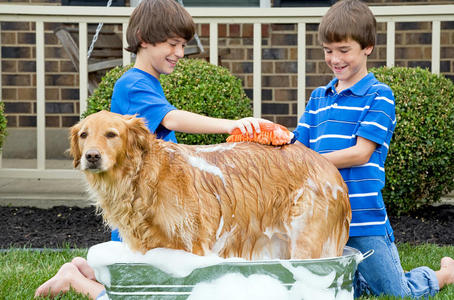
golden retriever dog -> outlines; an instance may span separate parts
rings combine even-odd
[[[74,159],[74,165],[84,172],[90,189],[106,223],[113,228],[118,228],[123,241],[132,249],[143,253],[153,248],[161,247],[185,250],[199,255],[216,254],[222,257],[239,257],[247,259],[301,259],[340,256],[348,239],[351,212],[346,185],[337,169],[328,160],[302,145],[268,146],[248,142],[230,143],[202,146],[183,145],[157,139],[147,128],[143,119],[102,111],[89,116],[71,128],[70,139],[70,151]]]

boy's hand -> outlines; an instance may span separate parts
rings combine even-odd
[[[274,146],[282,145],[290,143],[293,137],[293,133],[283,126],[263,119],[244,118],[238,121],[244,121],[248,124],[243,126],[253,126],[255,130],[252,135],[247,131],[242,132],[239,127],[235,128],[231,133],[231,135],[227,138],[227,142],[245,142],[243,141],[253,142],[266,145],[276,145]],[[255,122],[258,122],[258,128],[257,126]]]
[[[249,117],[247,117],[234,121],[233,126],[228,132],[229,134],[233,133],[235,129],[239,129],[240,130],[242,135],[248,135],[252,138],[254,136],[254,132],[258,134],[260,133],[260,123],[273,123],[270,121],[265,119]]]

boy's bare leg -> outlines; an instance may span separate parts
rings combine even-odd
[[[60,269],[55,276],[48,280],[37,289],[35,293],[35,297],[42,296],[48,296],[53,297],[61,293],[65,293],[72,289],[77,292],[88,296],[92,299],[94,299],[105,289],[103,285],[93,279],[94,277],[94,272],[88,265],[83,263],[84,259],[81,260],[76,260],[76,263],[65,263]],[[82,272],[79,268],[77,264],[81,264],[82,268]],[[92,278],[87,278],[86,275]],[[88,270],[84,267],[90,268]]]
[[[452,284],[454,283],[454,259],[453,259],[449,257],[445,257],[441,259],[441,261],[440,266],[441,264],[440,270],[435,272],[438,280],[440,289],[444,287],[445,285]]]

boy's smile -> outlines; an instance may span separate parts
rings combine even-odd
[[[367,57],[372,52],[373,48],[372,46],[362,49],[359,43],[351,39],[346,40],[346,41],[330,43],[323,43],[324,54],[325,56],[325,61],[339,81],[337,87],[338,91],[351,87],[357,82],[367,75]]]
[[[164,42],[153,44],[142,42],[141,47],[138,53],[135,65],[135,67],[147,72],[157,78],[162,74],[168,74],[172,73],[179,59],[184,57],[184,48],[187,42],[185,39],[178,37],[173,37]]]

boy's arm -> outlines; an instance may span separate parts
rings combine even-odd
[[[334,164],[338,169],[361,165],[367,163],[369,160],[377,145],[376,143],[367,139],[358,136],[356,145],[344,149],[322,154],[326,158]]]
[[[351,147],[340,150],[334,151],[329,153],[321,154],[337,167],[338,169],[351,167],[364,164],[368,162],[377,145],[376,143],[366,139],[358,136],[356,145]],[[296,140],[295,144],[304,145],[304,144]]]
[[[231,133],[234,129],[239,128],[243,134],[247,132],[251,135],[255,132],[260,133],[260,129],[259,122],[271,122],[267,120],[249,117],[237,120],[233,120],[213,118],[182,110],[173,110],[168,112],[161,122],[163,126],[170,130],[187,133],[192,133],[196,134],[203,133],[207,134],[224,133]]]

